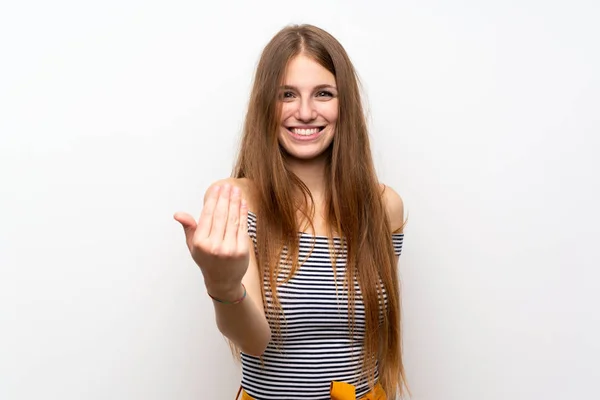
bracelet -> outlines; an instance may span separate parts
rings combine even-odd
[[[213,296],[209,293],[207,292],[210,298],[219,303],[225,304],[229,304],[233,305],[241,303],[246,297],[247,295],[247,291],[245,286],[242,282],[242,286],[244,290],[242,297],[234,301],[227,301],[219,299]]]

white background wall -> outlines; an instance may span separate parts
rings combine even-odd
[[[284,2],[116,1],[91,2],[56,0],[2,2],[0,16],[0,399],[178,399],[232,399],[239,383],[239,372],[213,322],[212,306],[204,291],[201,274],[187,253],[181,228],[171,217],[176,210],[200,213],[204,190],[212,181],[229,175],[246,106],[253,70],[263,45],[285,24],[309,22],[327,29],[344,44],[359,71],[369,100],[374,149],[381,178],[404,197],[409,216],[405,252],[401,259],[404,293],[406,365],[415,400],[600,399],[600,311],[599,201],[600,103],[599,3],[595,1],[445,1],[393,2],[321,1]]]

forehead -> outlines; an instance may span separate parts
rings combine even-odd
[[[298,55],[291,60],[288,64],[284,81],[284,85],[295,86],[299,88],[310,88],[319,85],[327,84],[328,85],[335,86],[336,82],[334,75],[325,68],[311,58],[304,55]]]

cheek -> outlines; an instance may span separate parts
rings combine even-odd
[[[293,105],[284,103],[282,106],[281,111],[281,121],[283,122],[290,118],[294,113],[295,109],[294,109]]]
[[[337,102],[331,102],[325,103],[320,111],[320,113],[325,119],[331,123],[335,123],[337,121],[338,115],[338,107]]]

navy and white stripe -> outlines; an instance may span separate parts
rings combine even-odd
[[[272,340],[261,359],[242,353],[242,387],[252,397],[258,400],[307,399],[318,400],[330,400],[330,381],[341,381],[354,384],[358,398],[369,392],[368,383],[361,372],[362,360],[360,353],[365,331],[364,307],[357,282],[355,282],[356,297],[355,310],[355,327],[351,338],[349,327],[348,291],[344,287],[346,261],[344,253],[337,256],[335,277],[331,262],[328,238],[300,233],[299,237],[300,243],[299,260],[305,260],[296,273],[289,281],[278,286],[278,294],[285,318],[282,324],[280,348],[276,349]],[[256,245],[256,215],[248,212],[248,231]],[[404,236],[400,233],[391,235],[396,255],[400,255]],[[334,238],[334,245],[340,249],[340,238]],[[267,288],[267,302],[271,301]],[[379,374],[374,370],[376,379]]]

